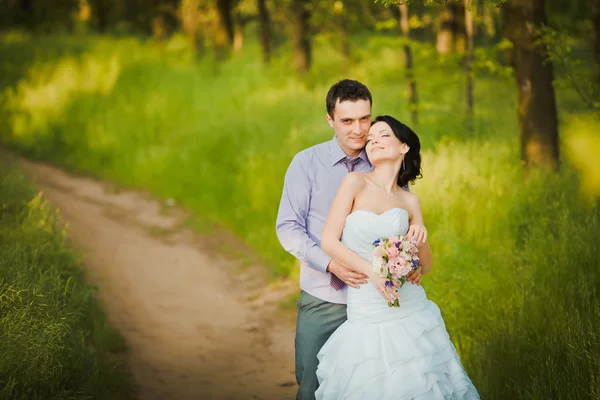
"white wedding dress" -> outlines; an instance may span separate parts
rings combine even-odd
[[[330,337],[318,354],[319,365],[317,371],[319,387],[315,394],[317,400],[384,400],[417,399],[421,400],[446,399],[479,399],[478,393],[463,368],[459,358],[446,330],[439,308],[432,301],[428,300],[422,287],[407,282],[399,290],[401,307],[392,309],[369,281],[358,289],[348,288],[347,320]],[[362,257],[370,262],[374,239],[406,234],[409,225],[407,212],[399,208],[393,208],[382,214],[361,210],[354,211],[347,217],[342,239],[343,243]]]

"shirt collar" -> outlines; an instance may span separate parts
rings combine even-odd
[[[336,137],[334,136],[330,143],[330,165],[333,166],[339,162],[343,159],[347,157],[347,156],[342,149],[338,142]],[[369,161],[364,148],[363,148],[357,157],[367,162],[370,165]]]

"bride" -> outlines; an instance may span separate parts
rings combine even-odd
[[[338,261],[368,276],[371,284],[348,288],[347,321],[338,328],[321,349],[318,355],[319,365],[317,371],[319,386],[315,394],[317,400],[344,399],[480,399],[477,391],[464,370],[447,332],[438,307],[427,298],[422,287],[407,282],[400,289],[386,288],[385,279],[374,273],[370,260],[374,241],[379,238],[406,234],[411,220],[422,218],[419,197],[401,188],[421,176],[419,139],[411,129],[390,116],[376,117],[367,136],[366,152],[375,170],[369,173],[351,172],[345,177],[337,193],[323,230],[321,245],[324,251]],[[418,244],[422,275],[431,269],[432,253],[429,244],[424,240]],[[387,302],[399,298],[400,308],[389,308]]]

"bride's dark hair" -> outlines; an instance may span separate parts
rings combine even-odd
[[[403,166],[401,166],[397,182],[399,186],[403,187],[409,184],[409,183],[414,184],[415,179],[422,178],[421,161],[420,149],[421,149],[420,141],[416,133],[407,126],[392,117],[387,115],[383,115],[375,118],[372,122],[371,126],[378,122],[384,122],[388,124],[398,139],[409,146],[409,151],[405,154]]]

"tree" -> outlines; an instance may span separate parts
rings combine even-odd
[[[594,43],[594,53],[597,66],[598,69],[597,74],[597,80],[600,81],[600,0],[592,0],[593,18],[593,24],[595,40]]]
[[[33,0],[20,0],[19,3],[22,19],[23,25],[29,27],[27,28],[33,29],[34,27],[34,23],[33,18],[30,17],[33,13],[33,3],[32,5]]]
[[[342,0],[336,0],[333,5],[333,12],[336,24],[337,32],[337,37],[339,41],[339,47],[343,56],[346,61],[346,66],[348,66],[350,59],[350,42],[348,33],[347,20],[346,14],[348,10],[345,10],[344,3]]]
[[[178,13],[182,29],[196,55],[202,54],[204,49],[204,39],[201,28],[202,18],[202,12],[200,4],[200,0],[181,0]]]
[[[215,0],[215,5],[217,13],[217,22],[215,26],[215,31],[214,35],[217,58],[222,60],[228,54],[233,44],[234,36],[234,25],[232,11],[233,6],[232,4],[232,0]]]
[[[7,27],[14,26],[19,26],[27,29],[33,32],[53,33],[54,32],[73,32],[74,28],[74,18],[79,8],[79,0],[46,1],[24,0],[2,0],[0,3],[0,23]]]
[[[95,16],[97,29],[100,33],[104,33],[107,31],[109,23],[110,23],[109,18],[109,8],[110,6],[108,0],[91,0],[90,2],[93,9],[93,12]]]
[[[438,30],[436,42],[436,48],[439,54],[445,55],[457,51],[457,43],[461,34],[462,18],[461,4],[454,2],[448,2],[442,10],[441,17],[440,26]]]
[[[295,69],[300,75],[304,75],[309,69],[311,64],[312,52],[310,28],[311,8],[311,0],[291,0],[291,18],[290,25],[292,48],[292,59]]]
[[[409,40],[410,27],[409,22],[409,13],[408,6],[405,2],[399,5],[400,11],[400,15],[399,24],[401,33],[404,39],[404,47],[405,63],[407,83],[408,87],[409,101],[411,113],[411,118],[414,125],[418,124],[418,103],[417,88],[413,65],[412,49]]]
[[[257,6],[259,25],[259,29],[260,45],[262,53],[262,58],[264,63],[269,63],[271,56],[271,20],[267,6],[266,0],[257,0]]]
[[[512,0],[506,4],[505,23],[507,37],[512,43],[512,60],[516,79],[518,95],[518,116],[521,147],[521,159],[526,167],[537,166],[550,170],[558,169],[559,164],[558,121],[554,89],[552,84],[553,80],[553,67],[550,62],[546,62],[547,54],[545,47],[536,43],[537,37],[537,31],[546,21],[546,17],[544,0]]]
[[[474,126],[474,86],[472,66],[475,57],[473,16],[470,4],[470,0],[464,0],[465,18],[466,50],[464,63],[466,79],[466,113],[467,129],[472,133]]]
[[[243,49],[244,39],[244,31],[246,26],[252,17],[244,12],[244,10],[240,10],[237,6],[233,13],[234,29],[234,33],[233,46],[234,52],[238,53]]]

